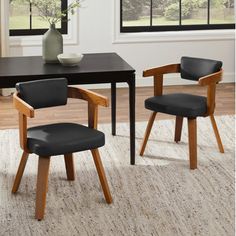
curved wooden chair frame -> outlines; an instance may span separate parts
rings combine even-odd
[[[223,79],[222,78],[223,71],[222,69],[217,72],[200,78],[198,82],[199,86],[207,86],[207,111],[204,117],[210,116],[210,118],[216,138],[219,150],[222,153],[224,153],[224,149],[221,140],[214,116],[215,103],[216,84]],[[142,73],[144,77],[153,76],[154,78],[154,96],[161,96],[163,93],[163,79],[165,74],[172,73],[180,73],[180,64],[172,64],[163,66],[146,70]],[[196,118],[187,118],[188,120],[189,145],[190,169],[197,169],[197,125]],[[149,119],[143,141],[141,146],[140,155],[143,156],[144,152],[157,112],[152,112]],[[179,142],[181,139],[181,134],[183,121],[183,117],[179,116],[176,116],[175,135],[175,139],[174,137],[175,142]]]
[[[35,109],[21,99],[18,93],[13,94],[13,102],[15,107],[19,112],[19,125],[20,145],[23,150],[23,153],[14,182],[12,190],[12,193],[16,193],[19,187],[21,181],[28,157],[30,153],[27,147],[27,118],[33,118],[35,114]],[[103,96],[88,90],[76,87],[68,87],[68,98],[82,99],[88,102],[88,126],[91,128],[97,129],[98,113],[98,105],[108,107],[109,103],[108,99]],[[39,156],[38,169],[36,193],[36,203],[35,218],[39,220],[43,220],[46,203],[46,196],[48,185],[48,178],[50,161],[50,157],[43,157]],[[107,203],[112,203],[112,198],[100,156],[98,149],[91,150],[91,151],[105,197]],[[75,174],[73,158],[73,153],[64,155],[65,165],[66,169],[67,179],[71,181],[75,180]]]

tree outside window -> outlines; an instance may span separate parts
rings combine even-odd
[[[190,29],[189,25],[190,26],[199,26],[195,29],[207,29],[214,28],[214,24],[218,28],[230,28],[234,27],[234,0],[121,0],[121,27],[128,29],[134,27],[143,27],[143,31],[148,31],[148,27],[154,27],[153,31],[158,30],[157,26],[161,26],[160,30],[166,26],[170,31],[172,26],[172,30],[176,30],[181,29],[180,26],[183,26],[183,28]]]
[[[38,35],[43,34],[47,30],[49,26],[47,21],[42,19],[39,15],[37,8],[32,5],[29,0],[9,0],[10,2],[10,16],[9,21],[10,35]],[[58,29],[63,33],[67,33],[67,22],[58,22],[56,25],[57,29]],[[67,7],[67,0],[56,0],[59,2],[57,3],[61,5],[62,10]]]

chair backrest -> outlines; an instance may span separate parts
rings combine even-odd
[[[220,70],[222,66],[222,62],[221,61],[206,59],[200,58],[186,57],[182,57],[181,59],[181,63],[180,68],[181,78],[189,80],[193,80],[198,81],[200,77],[202,77],[216,72]]]
[[[16,84],[16,88],[21,98],[35,109],[55,106],[66,105],[67,103],[67,94],[68,96],[67,87],[67,79],[63,78],[59,78],[55,79],[47,79],[28,82],[21,82]]]

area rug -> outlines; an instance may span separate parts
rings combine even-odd
[[[182,141],[178,144],[174,143],[174,120],[168,120],[155,122],[143,159],[138,153],[147,122],[136,123],[136,165],[131,167],[129,157],[129,125],[125,123],[117,124],[117,136],[113,137],[110,133],[110,125],[100,125],[99,129],[106,133],[106,144],[100,151],[114,201],[110,206],[105,203],[98,178],[90,152],[77,153],[75,156],[76,178],[75,182],[67,182],[63,157],[59,156],[52,157],[45,219],[40,222],[34,219],[37,160],[36,155],[31,155],[27,164],[18,193],[15,195],[11,195],[11,189],[21,153],[19,146],[17,130],[0,130],[0,235],[52,235],[63,236],[76,235],[117,236],[122,235],[126,236],[133,235],[137,236],[156,235],[164,236],[191,235],[217,236],[234,235],[234,148],[235,135],[234,130],[235,116],[222,116],[216,118],[226,153],[221,154],[218,150],[209,118],[198,118],[198,170],[189,170],[187,132],[187,123],[183,125]]]

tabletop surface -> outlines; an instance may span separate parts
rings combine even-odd
[[[4,77],[25,76],[48,75],[58,75],[92,73],[97,73],[101,72],[106,73],[113,72],[129,72],[133,73],[135,70],[124,60],[120,56],[115,53],[97,53],[93,54],[85,54],[82,60],[78,66],[70,67],[66,67],[61,65],[60,63],[56,64],[45,64],[41,56],[17,57],[10,57],[0,58],[0,79]]]

